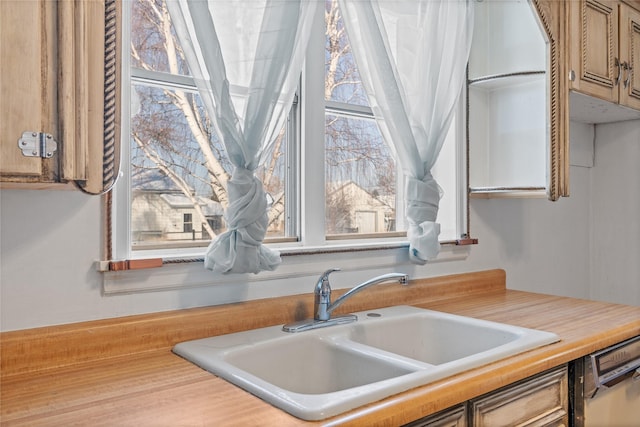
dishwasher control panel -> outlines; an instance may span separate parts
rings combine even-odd
[[[618,378],[624,378],[628,375],[632,375],[640,366],[640,335],[621,343],[590,355],[594,386],[597,388],[608,385]]]

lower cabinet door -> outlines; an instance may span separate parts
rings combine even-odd
[[[404,427],[460,427],[464,426],[487,427],[567,427],[569,423],[568,367],[565,365],[534,376],[429,416],[420,419],[406,425]]]
[[[467,418],[466,404],[462,404],[457,406],[456,406],[426,417],[418,420],[406,425],[405,427],[467,427],[466,417]]]
[[[473,421],[473,426],[483,427],[541,426],[557,426],[568,425],[568,375],[566,366],[552,370],[482,397],[470,401],[470,410]]]

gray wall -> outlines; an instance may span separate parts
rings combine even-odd
[[[640,306],[640,121],[628,121],[620,123],[596,126],[595,162],[590,175],[591,249],[591,269],[590,296],[595,299],[628,303]]]
[[[423,277],[496,268],[505,268],[509,288],[583,298],[591,298],[640,305],[640,229],[638,223],[640,212],[639,170],[640,121],[595,126],[595,162],[581,162],[571,167],[571,197],[552,203],[542,199],[495,199],[471,201],[471,234],[479,239],[480,244],[471,248],[468,259],[428,265],[412,277]],[[101,208],[99,198],[72,191],[0,190],[0,327],[3,331],[216,304],[216,286],[191,289],[109,296],[101,294],[101,275],[95,269],[94,262],[101,258]],[[593,151],[593,127],[574,132],[580,139],[571,145],[586,146],[587,159]],[[312,283],[300,284],[299,293],[310,292]],[[263,282],[267,295],[272,284]]]

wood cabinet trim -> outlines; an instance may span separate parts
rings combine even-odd
[[[565,58],[566,50],[561,42],[565,31],[565,22],[562,18],[565,14],[565,6],[564,2],[549,0],[533,0],[533,4],[547,37],[549,45],[549,127],[550,131],[549,138],[549,178],[548,199],[555,201],[562,197],[569,196],[569,139],[568,135],[569,123],[568,98],[568,83],[565,77],[567,75]]]
[[[638,11],[640,11],[640,0],[621,0],[621,2],[630,6],[634,8]]]
[[[121,3],[115,0],[106,0],[87,2],[64,0],[58,2],[58,14],[60,25],[58,34],[59,56],[58,84],[61,95],[58,100],[60,130],[63,147],[62,179],[76,181],[80,189],[91,194],[100,194],[113,185],[118,174],[120,151],[119,147],[120,99],[119,93],[121,74],[120,68],[121,42]]]

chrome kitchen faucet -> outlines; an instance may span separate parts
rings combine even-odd
[[[347,299],[364,289],[376,284],[384,283],[393,280],[397,281],[401,284],[406,285],[410,282],[407,274],[397,273],[390,273],[378,276],[368,280],[354,287],[347,292],[332,303],[331,300],[331,289],[329,279],[329,275],[335,271],[341,271],[337,268],[331,268],[324,272],[319,278],[314,289],[314,318],[300,321],[289,324],[283,325],[283,331],[288,332],[300,332],[308,330],[340,324],[350,323],[357,320],[357,315],[351,314],[331,317],[331,313]]]

